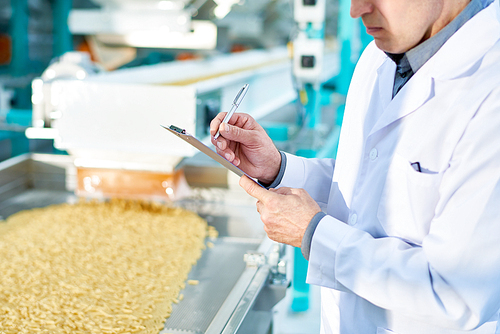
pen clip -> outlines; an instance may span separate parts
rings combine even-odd
[[[234,99],[233,102],[232,106],[230,110],[226,115],[223,120],[222,123],[228,123],[230,118],[231,118],[234,113],[245,96],[249,86],[249,84],[245,84],[240,90]],[[215,135],[214,134],[214,139],[218,138],[220,134],[219,130],[218,129]]]
[[[234,105],[238,107],[241,102],[246,94],[247,90],[248,90],[249,84],[245,84],[240,90],[236,96],[233,102],[233,106]]]
[[[413,162],[415,163],[410,163],[410,164],[414,169],[414,170],[418,172],[422,172],[421,167],[419,162]]]

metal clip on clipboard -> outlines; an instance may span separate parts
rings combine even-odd
[[[265,188],[253,178],[227,160],[209,147],[204,144],[195,137],[187,133],[186,130],[171,124],[168,128],[162,125],[162,127],[172,133],[199,150],[219,163],[240,177],[245,175],[262,187]]]

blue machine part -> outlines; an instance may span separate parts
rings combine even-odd
[[[46,65],[30,59],[29,52],[29,16],[30,12],[28,0],[16,0],[10,2],[12,12],[9,24],[9,32],[12,42],[12,57],[9,65],[2,69],[3,73],[8,74],[6,82],[14,82],[12,89],[15,97],[12,106],[17,109],[0,110],[1,121],[0,136],[0,160],[26,153],[30,151],[30,143],[24,134],[24,129],[31,125],[32,113],[31,108],[31,77],[42,70]],[[53,0],[52,4],[53,28],[53,56],[59,56],[73,49],[72,38],[67,22],[72,5],[72,0]]]
[[[291,307],[292,311],[297,312],[303,312],[309,310],[309,286],[306,282],[307,271],[308,263],[302,255],[300,248],[294,248],[294,267],[292,283],[293,289],[293,297]]]
[[[69,51],[73,50],[72,36],[69,29],[68,24],[68,19],[72,6],[72,0],[53,0],[53,38],[54,42],[53,47],[53,52],[54,56],[59,56]]]
[[[12,10],[12,14],[10,22],[10,29],[12,44],[12,56],[9,70],[13,76],[20,76],[25,74],[26,70],[29,66],[28,45],[28,0],[17,0],[11,2]]]
[[[350,18],[350,0],[340,0],[339,25],[338,39],[341,46],[340,53],[340,70],[338,75],[324,84],[334,87],[332,92],[343,96],[345,100],[355,66],[362,52],[372,39],[366,32],[361,20]],[[339,136],[345,108],[345,103],[340,103],[336,109],[335,124],[327,137],[323,142],[322,147],[314,147],[314,140],[309,141],[310,147],[300,147],[294,154],[309,158],[336,158]],[[296,248],[294,252],[293,299],[291,309],[296,312],[306,311],[309,306],[309,286],[305,283],[308,263],[303,257],[300,249]],[[315,130],[321,123],[321,106],[325,104],[320,102],[330,100],[326,91],[321,89],[321,85],[304,84],[304,89],[306,97],[303,102],[305,111],[305,126],[312,136]],[[308,31],[308,37],[313,38],[323,38],[323,34]]]
[[[12,109],[10,110],[6,110],[1,112],[5,118],[4,125],[5,129],[0,131],[0,141],[1,143],[0,148],[3,152],[0,152],[0,158],[5,159],[29,152],[29,141],[24,134],[24,129],[31,125],[32,114],[31,110],[26,110]]]

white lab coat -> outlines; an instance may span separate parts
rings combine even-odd
[[[318,225],[312,240],[307,282],[322,286],[322,332],[348,334],[445,334],[469,330],[475,333],[494,333],[500,305],[500,9],[497,1],[477,14],[449,39],[446,43],[409,81],[392,100],[395,64],[372,43],[363,54],[354,73],[348,97],[336,164],[333,160],[304,159],[287,154],[287,165],[281,185],[306,189],[327,214]],[[422,172],[416,171],[410,163],[419,162]],[[337,298],[341,318],[337,320],[335,307]]]

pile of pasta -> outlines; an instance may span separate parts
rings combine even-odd
[[[191,268],[201,255],[207,233],[207,223],[194,213],[178,208],[172,208],[160,204],[118,200],[106,202],[81,202],[77,204],[63,204],[25,211],[15,214],[0,224],[0,333],[159,333],[172,309],[172,302],[177,302]]]

